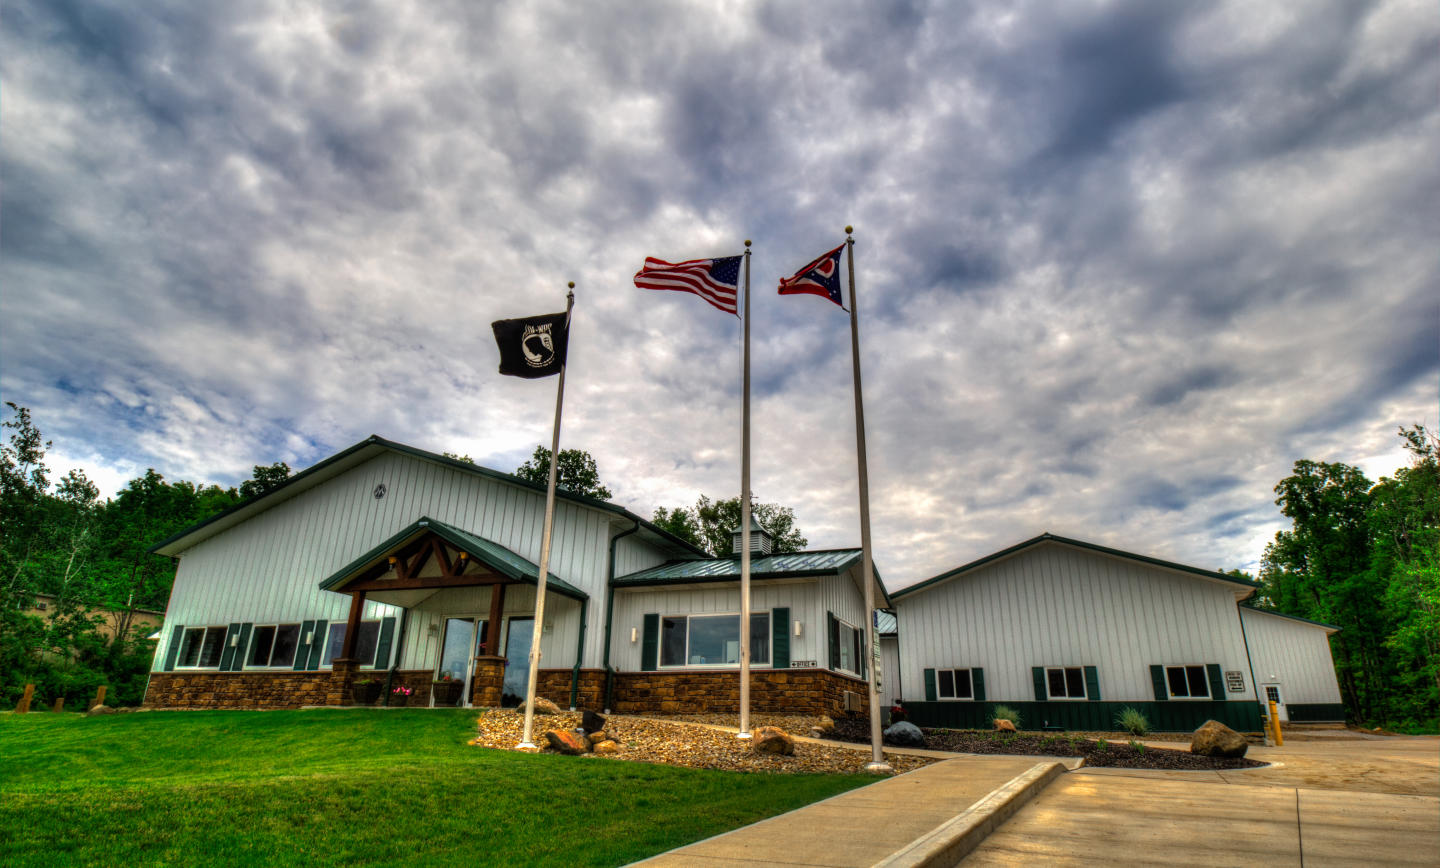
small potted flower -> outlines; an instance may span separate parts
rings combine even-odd
[[[897,703],[891,706],[889,710],[890,714],[890,721],[892,724],[907,720],[907,714],[901,705]]]
[[[352,685],[352,700],[356,705],[367,706],[372,705],[380,696],[384,688],[383,683],[374,678],[367,677],[356,680]]]
[[[455,706],[460,698],[464,685],[463,680],[454,678],[449,672],[442,672],[432,683],[432,696],[437,707],[444,706]]]
[[[390,704],[393,707],[402,707],[407,705],[410,697],[415,691],[411,688],[402,684],[394,688],[391,693]]]

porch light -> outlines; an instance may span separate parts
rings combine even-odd
[[[795,620],[793,623],[793,632],[795,637],[802,637],[802,622],[799,620]]]
[[[392,555],[387,558],[389,566],[393,568],[398,562],[398,557]]]
[[[468,552],[462,551],[459,554],[459,560],[463,562],[467,560],[469,556]]]
[[[630,640],[632,644],[636,643],[638,640],[638,628],[632,627],[630,636]]]

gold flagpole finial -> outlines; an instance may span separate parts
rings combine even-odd
[[[752,243],[750,239],[746,239],[744,242],[744,247],[749,248],[750,247]]]
[[[853,226],[847,225],[845,229],[847,236],[853,234]]]
[[[575,282],[573,281],[569,281],[567,285],[569,289],[573,289],[575,286]]]

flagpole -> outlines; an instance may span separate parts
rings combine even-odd
[[[859,487],[862,556],[862,579],[864,583],[865,617],[865,654],[869,659],[867,685],[872,751],[872,760],[864,766],[866,771],[877,773],[888,773],[894,770],[883,760],[880,713],[876,683],[877,662],[875,658],[874,579],[869,512],[868,479],[858,331],[858,302],[856,296],[852,227],[846,226],[847,261],[850,292],[850,315],[852,331],[852,352]]]
[[[749,722],[750,686],[750,615],[751,605],[750,582],[751,558],[750,447],[750,275],[751,241],[746,239],[744,265],[745,291],[743,331],[741,513],[741,573],[740,656],[740,710],[738,739],[751,739]]]
[[[536,597],[525,702],[525,714],[522,740],[518,746],[522,749],[536,749],[532,739],[535,696],[544,620],[544,608],[552,535],[558,464],[558,451],[565,380],[567,363],[562,363],[559,373],[542,538],[536,589]],[[568,283],[566,318],[566,361],[568,364],[568,329],[574,301],[574,281]],[[491,625],[491,631],[498,629],[499,625]]]

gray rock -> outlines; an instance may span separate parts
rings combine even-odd
[[[907,721],[902,721],[894,724],[884,731],[883,736],[886,743],[897,746],[922,748],[926,746],[926,742],[922,732],[918,727]]]

